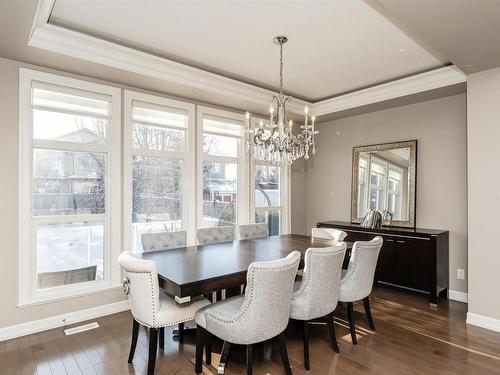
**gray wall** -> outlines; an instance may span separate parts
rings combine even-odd
[[[416,221],[418,227],[437,229],[445,229],[450,231],[450,289],[467,293],[467,281],[456,279],[457,268],[467,270],[467,203],[466,98],[464,94],[448,97],[345,118],[322,123],[318,126],[320,133],[317,139],[317,154],[307,162],[305,167],[294,167],[292,175],[292,230],[298,233],[309,232],[318,220],[350,220],[351,184],[351,162],[353,146],[417,139],[418,143],[417,178],[417,198]],[[307,198],[301,201],[299,194]]]
[[[496,328],[500,330],[500,301],[498,297],[498,288],[500,284],[500,247],[495,239],[500,227],[500,171],[498,165],[500,158],[500,67],[468,76],[467,92],[468,110],[468,199],[469,243],[468,247],[469,261],[469,312],[496,319]]]

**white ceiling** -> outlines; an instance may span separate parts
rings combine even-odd
[[[447,60],[428,52],[363,0],[297,0],[293,1],[275,0],[226,0],[178,0],[86,0],[56,0],[49,22],[76,30],[233,78],[268,88],[274,88],[278,85],[279,49],[272,42],[273,35],[286,34],[290,40],[285,47],[285,90],[291,94],[310,101],[314,101],[442,66]]]

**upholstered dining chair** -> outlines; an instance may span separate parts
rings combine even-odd
[[[163,232],[145,233],[141,235],[141,240],[144,252],[164,250],[167,250],[181,247],[185,247],[187,244],[187,231],[176,231],[174,232]],[[184,326],[184,322],[178,324],[178,330],[177,330],[179,342],[182,343],[183,341]]]
[[[216,243],[225,242],[229,242],[234,241],[235,236],[234,235],[234,230],[235,232],[234,226],[221,226],[223,227],[202,228],[197,230],[197,236],[198,244],[202,245]]]
[[[339,302],[346,302],[351,336],[353,344],[357,344],[353,311],[353,302],[362,300],[369,325],[371,330],[375,330],[370,308],[369,296],[372,290],[375,272],[379,255],[383,242],[382,237],[377,236],[370,241],[358,241],[354,243],[347,271],[342,271],[342,278],[340,283],[339,296]]]
[[[118,257],[119,265],[125,272],[124,291],[128,295],[133,319],[132,338],[128,361],[132,364],[138,339],[139,325],[147,327],[149,331],[149,342],[148,375],[154,374],[159,334],[159,348],[164,349],[164,327],[179,324],[193,319],[196,312],[211,303],[203,297],[194,297],[190,303],[180,305],[164,294],[160,292],[155,263],[149,260],[136,259],[130,252],[124,252]]]
[[[201,228],[197,230],[197,239],[199,245],[204,245],[225,242],[230,242],[234,241],[235,237],[235,230],[234,226],[231,225],[227,226],[216,227],[206,228]],[[218,291],[213,293],[211,297],[213,301],[221,300],[223,291],[226,295],[227,291],[224,289]],[[242,293],[239,287],[237,288],[232,288],[228,294],[234,295]]]
[[[294,291],[292,298],[290,318],[296,320],[303,321],[303,327],[304,363],[305,370],[310,370],[309,359],[309,321],[316,319],[321,319],[326,321],[331,341],[331,345],[335,352],[339,353],[339,349],[335,335],[333,313],[336,308],[338,301],[339,287],[341,276],[342,266],[347,246],[345,242],[340,242],[334,246],[323,248],[310,248],[306,251],[305,258],[305,266],[302,280],[295,282]]]
[[[267,237],[268,235],[268,223],[257,223],[255,224],[247,224],[239,225],[239,239],[241,240],[258,238]]]
[[[145,233],[141,235],[141,240],[144,252],[150,251],[163,250],[182,247],[185,247],[187,242],[187,235],[186,231],[178,231],[174,232],[165,232],[149,233]]]
[[[252,375],[252,345],[274,338],[278,339],[281,358],[287,375],[291,374],[286,347],[284,332],[288,324],[290,314],[291,300],[295,276],[300,262],[300,252],[294,251],[285,258],[273,261],[261,262],[254,262],[249,266],[247,274],[247,286],[245,295],[228,298],[198,311],[195,316],[197,327],[195,366],[195,373],[199,375],[202,371],[203,345],[207,346],[205,356],[208,365],[211,361],[211,344],[212,334],[231,344],[246,345],[246,360],[247,374]]]
[[[341,230],[336,229],[332,228],[312,228],[312,237],[315,238],[327,239],[331,239],[339,241],[343,241],[347,235],[347,233]]]

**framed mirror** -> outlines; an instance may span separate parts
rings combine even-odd
[[[382,224],[387,226],[410,227],[415,227],[417,140],[399,142],[353,147],[351,202],[351,223],[361,223],[366,214],[371,210],[379,211],[382,215]]]

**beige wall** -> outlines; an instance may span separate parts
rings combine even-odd
[[[292,190],[304,191],[301,180],[305,180],[305,189],[307,200],[304,207],[297,206],[293,207],[293,218],[306,216],[305,229],[302,222],[292,222],[292,228],[297,231],[308,231],[320,220],[350,220],[351,184],[351,162],[353,146],[413,139],[418,139],[417,182],[417,211],[416,222],[418,227],[437,229],[445,229],[450,231],[450,289],[467,293],[467,281],[456,279],[456,268],[467,269],[467,231],[466,150],[466,96],[463,94],[350,117],[318,124],[320,133],[317,139],[317,155],[307,162],[305,171],[296,171],[294,181],[299,187],[292,186]]]
[[[307,203],[306,199],[307,195],[306,184],[307,186],[306,175],[306,163],[303,159],[293,162],[291,169],[291,233],[298,234],[302,234],[306,235],[308,232],[306,222],[307,224],[306,211]]]
[[[500,285],[500,247],[494,238],[500,227],[500,170],[498,166],[500,158],[500,68],[496,68],[468,76],[467,91],[467,100],[468,112],[467,116],[468,148],[468,205],[469,235],[468,239],[469,267],[469,312],[500,320],[500,300],[497,292]]]

